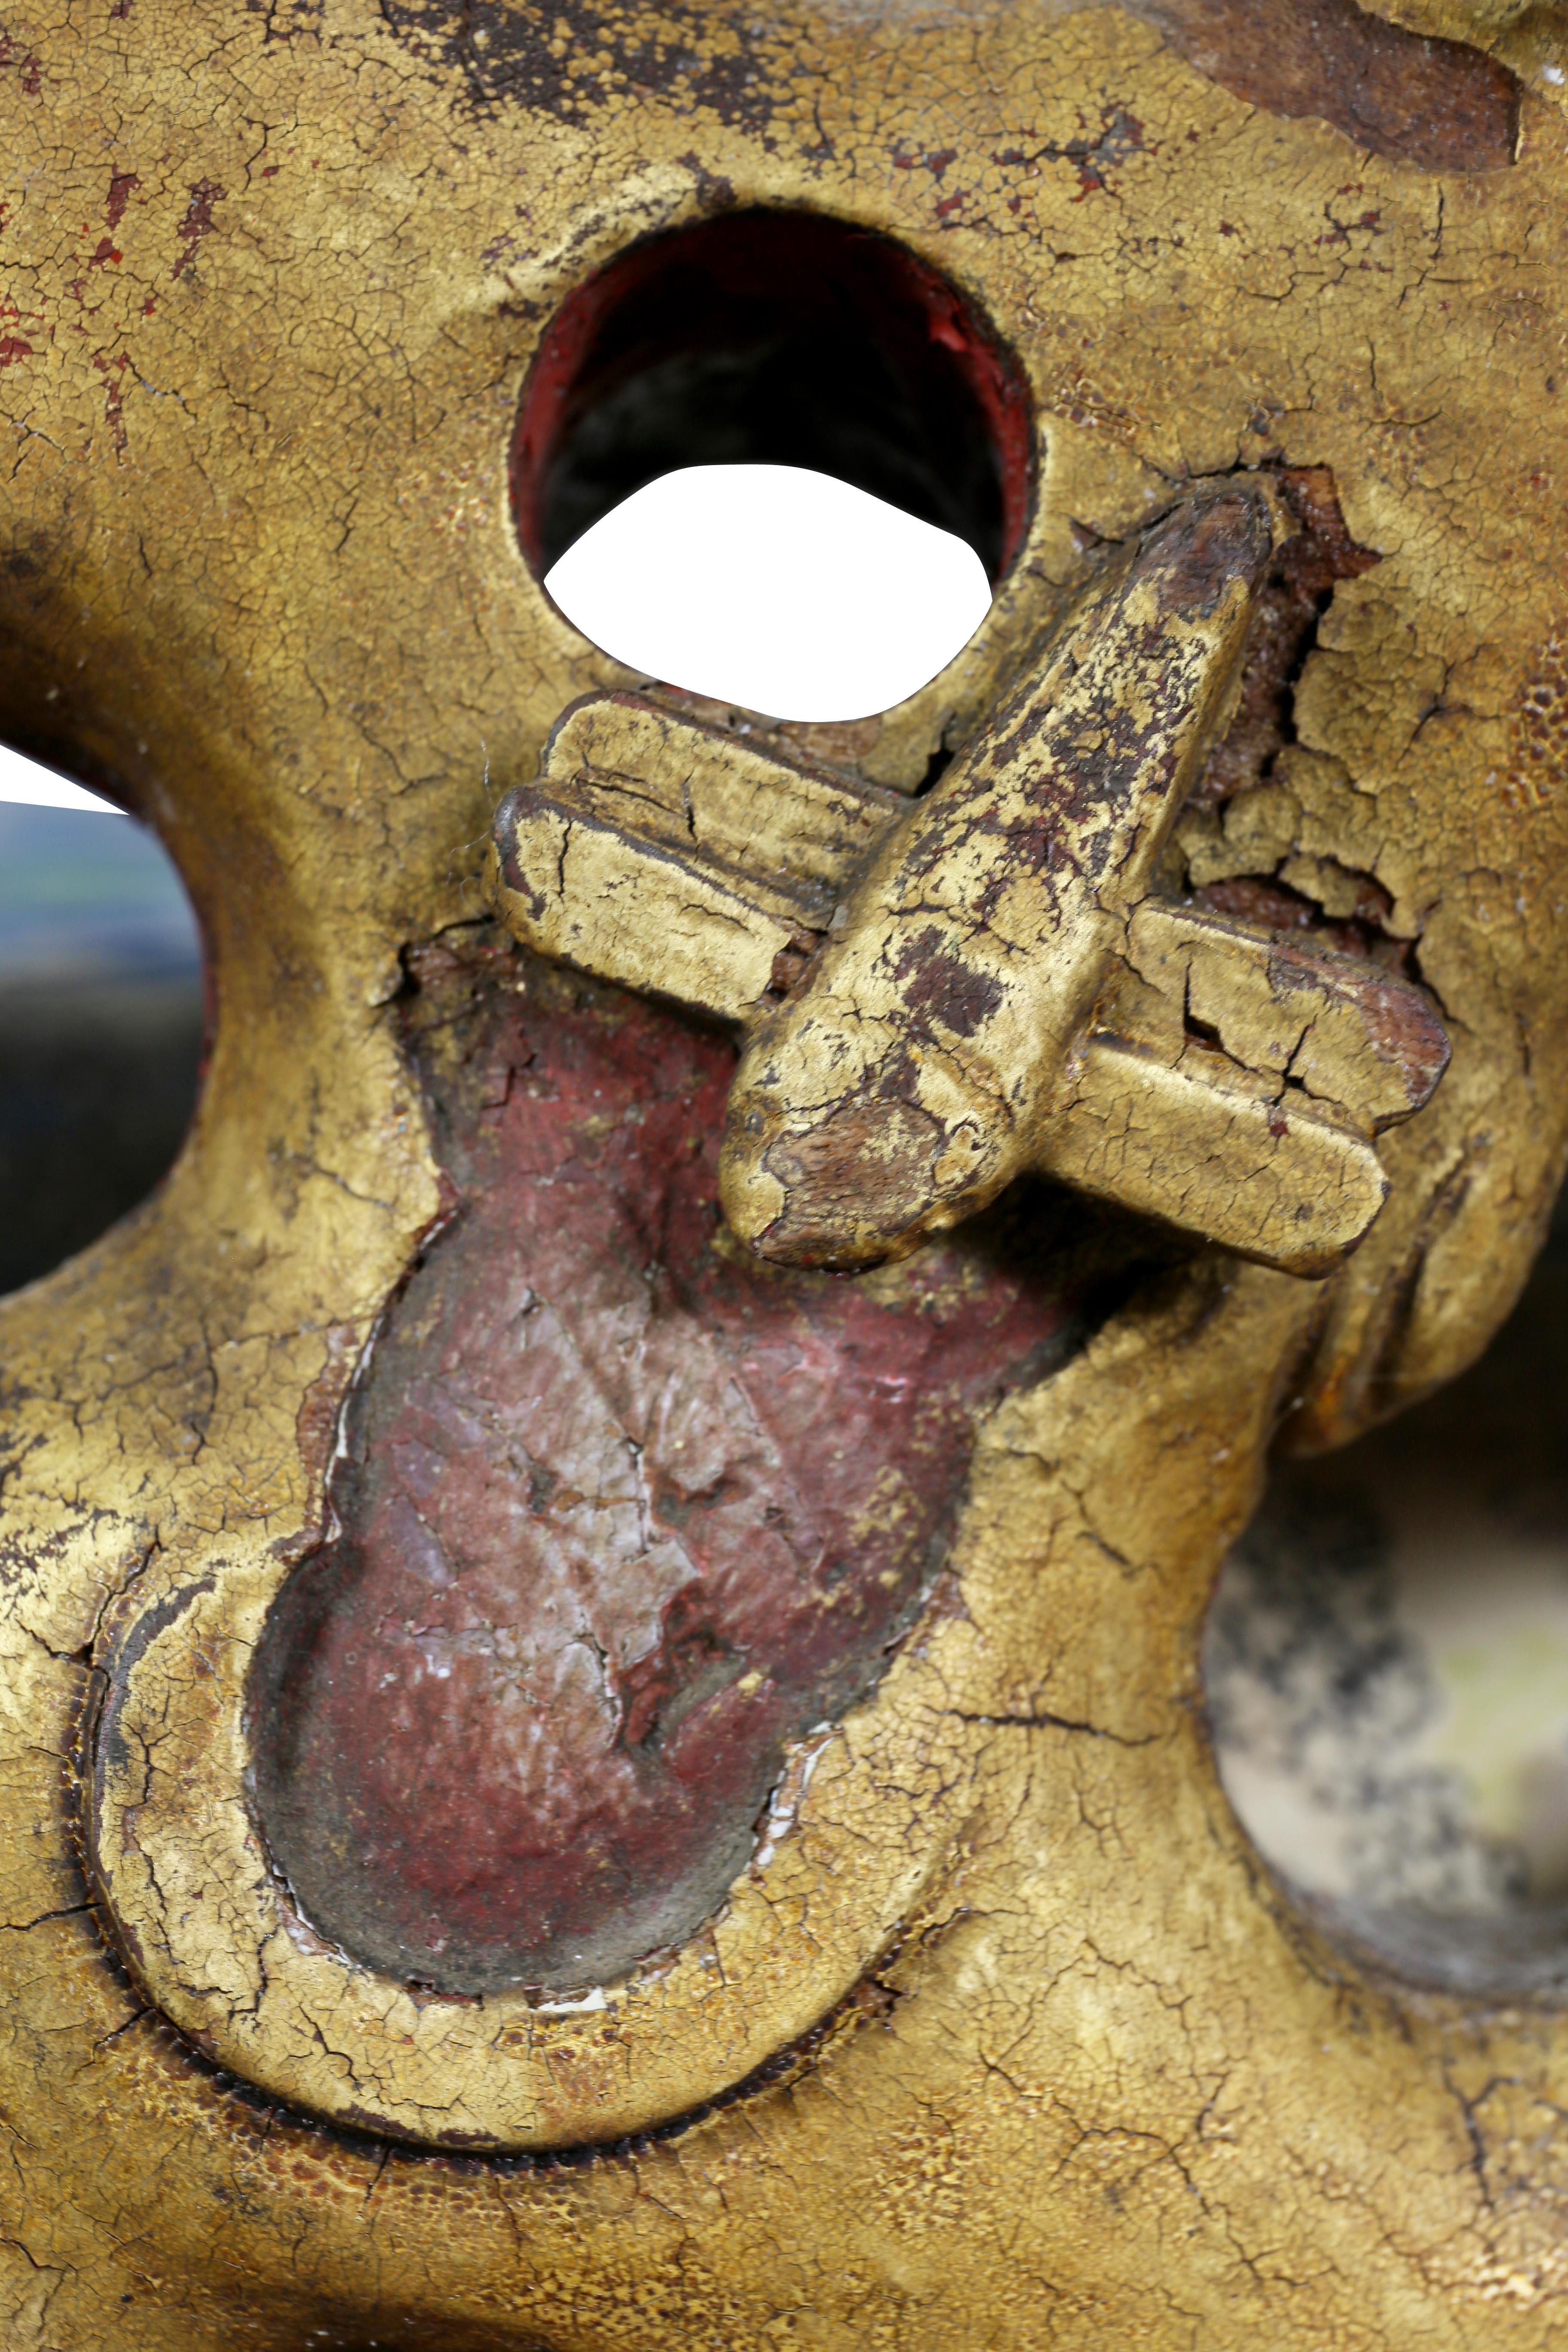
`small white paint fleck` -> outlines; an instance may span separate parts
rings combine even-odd
[[[595,1987],[584,1997],[556,2000],[542,2000],[534,2004],[535,2013],[540,2015],[563,2016],[593,2013],[605,2011],[609,2005],[605,1990],[601,1987]]]

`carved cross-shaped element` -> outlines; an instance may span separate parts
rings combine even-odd
[[[1426,1102],[1447,1064],[1447,1036],[1425,994],[1372,962],[1250,929],[1161,896],[1159,878],[1170,833],[1226,713],[1272,542],[1265,492],[1247,485],[1194,499],[1095,582],[1029,677],[919,802],[813,772],[628,693],[589,698],[568,709],[551,738],[540,780],[508,795],[496,820],[491,880],[500,914],[523,944],[618,983],[656,992],[741,1026],[747,1040],[731,1096],[721,1169],[722,1205],[736,1234],[764,1259],[845,1269],[897,1256],[984,1206],[1014,1177],[1031,1169],[1298,1276],[1328,1274],[1368,1232],[1387,1192],[1372,1138]]]

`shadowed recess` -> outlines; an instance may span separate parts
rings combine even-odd
[[[511,462],[514,512],[524,551],[542,575],[590,526],[645,484],[686,466],[782,464],[833,475],[966,541],[996,580],[1022,543],[1032,494],[1032,427],[1022,374],[972,304],[946,279],[898,243],[817,214],[752,209],[640,241],[574,292],[548,328],[524,391]]]
[[[458,70],[477,108],[520,104],[576,122],[626,88],[713,112],[727,124],[759,137],[797,137],[803,118],[826,144],[805,41],[816,11],[668,5],[654,16],[597,0],[574,0],[550,12],[551,39],[535,15],[493,0],[385,0],[385,19],[416,57]],[[1475,173],[1507,168],[1516,156],[1521,83],[1508,67],[1468,44],[1413,34],[1346,0],[1117,0],[1130,13],[1153,22],[1194,68],[1248,104],[1279,117],[1321,119],[1366,151],[1432,172]],[[870,26],[883,16],[905,28],[912,12],[905,0],[855,0],[854,16]],[[1064,16],[1110,0],[1045,0],[1043,15]],[[938,27],[950,19],[947,9],[929,10]]]
[[[833,1720],[876,1682],[940,1573],[964,1487],[977,1413],[1067,1357],[1128,1266],[1128,1229],[1044,1192],[1020,1193],[944,1244],[867,1280],[768,1273],[729,1245],[716,1210],[716,1151],[735,1046],[671,1013],[501,950],[426,953],[407,1016],[458,1206],[389,1316],[352,1403],[332,1500],[341,1532],[287,1587],[266,1632],[251,1689],[256,1804],[273,1856],[313,1927],[388,1974],[467,1993],[519,1982],[564,1988],[605,1979],[697,1930],[753,1854],[788,1745]]]

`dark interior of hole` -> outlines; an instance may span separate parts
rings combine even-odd
[[[968,541],[996,580],[1016,551],[1028,516],[1031,443],[1026,396],[1018,369],[967,300],[946,279],[893,241],[813,214],[751,210],[641,242],[569,299],[548,332],[526,389],[513,462],[514,505],[524,550],[542,574],[593,524],[645,484],[682,467],[765,462],[810,468],[841,478]]]

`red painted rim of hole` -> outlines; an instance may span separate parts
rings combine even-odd
[[[835,244],[861,265],[875,253],[889,305],[923,320],[930,341],[950,353],[986,428],[997,470],[1002,504],[1002,555],[993,585],[1005,577],[1019,552],[1032,517],[1036,483],[1035,436],[1029,389],[1017,360],[968,297],[942,274],[894,239],[822,213],[757,207],[642,238],[573,291],[547,327],[525,381],[508,469],[513,520],[523,553],[537,576],[544,576],[543,506],[552,467],[573,421],[573,402],[601,332],[620,304],[672,263],[688,257],[711,260],[720,238],[728,246],[731,265],[764,267],[775,263],[789,225],[799,224],[803,259],[813,246],[819,255]]]

